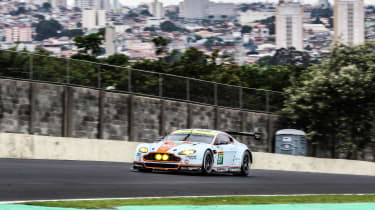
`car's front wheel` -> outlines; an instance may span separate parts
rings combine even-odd
[[[240,175],[243,176],[248,176],[250,173],[251,164],[251,160],[250,153],[247,151],[246,151],[243,156],[242,160],[241,169]]]
[[[214,158],[211,152],[212,151],[207,150],[204,155],[203,158],[202,168],[201,170],[202,174],[207,175],[211,173],[213,168],[214,160]]]

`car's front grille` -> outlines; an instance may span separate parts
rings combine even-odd
[[[176,164],[170,164],[154,163],[146,163],[145,166],[148,167],[157,168],[172,169],[177,169],[178,167],[178,165]]]
[[[161,160],[156,160],[155,156],[158,154],[164,155],[166,154],[160,153],[151,153],[145,156],[144,157],[145,160],[148,161],[159,161]],[[167,161],[161,161],[164,162],[178,162],[182,159],[171,154],[167,154],[169,157]]]

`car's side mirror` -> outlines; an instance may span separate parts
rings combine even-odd
[[[159,136],[161,137],[157,137],[156,140],[157,141],[162,141],[164,138],[164,136]]]
[[[256,140],[261,140],[261,133],[255,133],[254,138]]]

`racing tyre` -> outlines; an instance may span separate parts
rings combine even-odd
[[[242,161],[241,167],[241,171],[239,175],[242,176],[248,176],[250,173],[251,162],[250,153],[247,151],[246,151],[243,156]]]
[[[203,162],[201,171],[203,175],[209,175],[212,171],[213,166],[214,162],[214,158],[212,154],[209,150],[207,150],[204,155],[203,160]]]

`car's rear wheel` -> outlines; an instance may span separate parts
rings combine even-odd
[[[207,150],[204,155],[203,158],[202,168],[201,170],[202,174],[207,175],[211,173],[212,171],[213,166],[214,162],[214,159],[212,154],[211,151]]]
[[[247,151],[246,151],[243,156],[242,161],[241,167],[241,171],[239,175],[244,176],[248,176],[250,173],[251,164],[251,160],[250,153]]]

